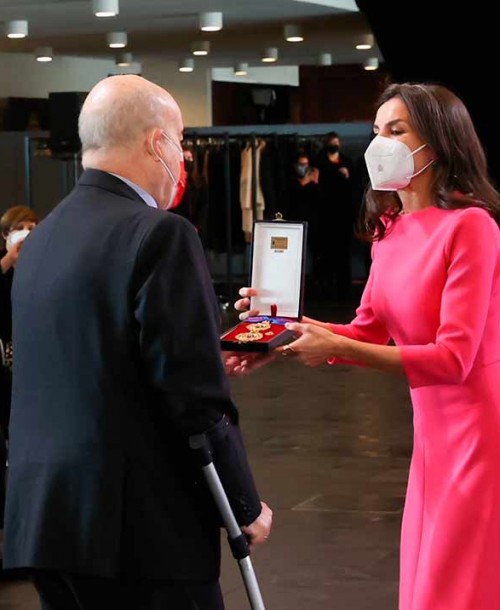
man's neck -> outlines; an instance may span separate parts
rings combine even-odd
[[[94,169],[118,175],[126,179],[152,194],[147,171],[140,162],[136,162],[134,152],[131,150],[125,158],[122,151],[106,150],[108,151],[92,151],[84,153],[82,160],[83,169]]]

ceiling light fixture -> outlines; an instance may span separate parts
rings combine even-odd
[[[206,56],[209,54],[210,50],[210,42],[208,41],[202,41],[198,42],[192,43],[191,48],[192,54],[196,56]]]
[[[125,52],[127,53],[122,53],[117,57],[116,61],[116,65],[119,67],[129,67],[133,62],[133,58],[132,53]]]
[[[35,55],[36,59],[38,62],[47,63],[51,62],[53,59],[53,51],[52,47],[40,47],[35,50]]]
[[[330,53],[321,53],[318,57],[318,64],[321,66],[331,66],[332,64],[332,54]]]
[[[24,20],[14,20],[6,23],[6,34],[8,38],[15,39],[20,39],[28,37],[28,21]]]
[[[248,63],[238,63],[234,69],[234,75],[237,76],[247,76],[248,72]]]
[[[107,43],[110,48],[126,48],[128,41],[127,32],[111,32],[107,34]]]
[[[284,33],[285,39],[289,42],[303,42],[304,38],[302,32],[301,27],[297,25],[284,25]]]
[[[113,17],[119,15],[119,0],[93,0],[93,5],[94,15],[97,17]]]
[[[278,48],[273,47],[271,48],[266,48],[264,52],[264,54],[261,61],[265,63],[273,63],[277,61],[278,59]]]
[[[363,65],[364,69],[368,71],[373,71],[378,69],[379,65],[379,59],[376,57],[371,57],[364,60]]]
[[[371,33],[366,35],[362,35],[357,37],[355,41],[356,45],[356,49],[361,50],[365,50],[370,49],[373,47],[374,43],[374,37]]]
[[[192,72],[193,72],[194,68],[194,60],[191,58],[185,58],[179,62],[179,72],[187,73]]]
[[[223,24],[223,12],[204,12],[199,14],[199,18],[200,30],[208,32],[214,32],[222,30]]]

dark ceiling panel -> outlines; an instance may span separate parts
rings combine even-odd
[[[449,0],[421,0],[402,10],[397,8],[399,4],[389,0],[357,0],[358,6],[369,22],[385,61],[385,66],[395,81],[437,82],[447,86],[457,93],[467,105],[488,153],[491,173],[500,183],[500,118],[498,98],[495,93],[498,70],[492,58],[497,58],[498,21],[493,12],[493,4],[482,1],[460,5]]]

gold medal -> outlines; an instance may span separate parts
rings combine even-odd
[[[254,323],[247,326],[247,328],[250,332],[268,330],[271,328],[271,323],[268,321],[262,321],[260,322]]]
[[[237,335],[236,336],[236,340],[241,343],[245,343],[250,342],[261,340],[263,337],[262,333],[252,331],[252,332],[245,333],[241,333]]]

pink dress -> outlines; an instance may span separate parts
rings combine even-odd
[[[414,445],[402,526],[399,610],[498,610],[500,606],[500,231],[491,217],[479,207],[449,211],[431,207],[412,214],[399,216],[390,226],[385,238],[374,245],[372,270],[356,317],[350,325],[332,325],[332,331],[361,341],[384,344],[391,337],[401,349],[404,368],[409,382],[414,412]]]

